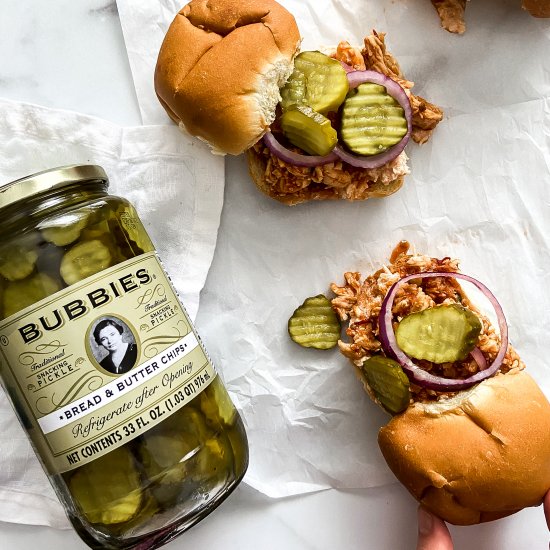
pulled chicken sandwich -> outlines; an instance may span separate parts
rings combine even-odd
[[[446,521],[459,525],[475,524],[500,518],[541,503],[550,486],[550,403],[536,383],[525,371],[525,365],[508,341],[508,329],[501,306],[488,288],[476,279],[459,272],[457,261],[448,257],[440,259],[409,253],[409,245],[405,241],[395,249],[389,264],[364,279],[356,272],[344,273],[345,285],[332,284],[331,289],[336,295],[331,304],[340,320],[348,322],[347,340],[338,342],[341,351],[352,363],[369,396],[393,417],[379,432],[378,441],[385,460],[398,479],[418,501]],[[462,288],[464,284],[473,285],[484,294],[495,310],[499,332],[472,302]]]
[[[180,128],[208,143],[215,153],[238,155],[246,151],[250,174],[257,187],[268,196],[284,204],[293,205],[312,200],[336,199],[359,200],[389,195],[398,190],[409,172],[405,147],[411,138],[418,143],[426,142],[443,115],[441,109],[410,91],[414,83],[405,78],[396,60],[386,48],[385,35],[375,31],[364,39],[363,48],[355,48],[345,41],[332,48],[300,52],[300,34],[293,15],[274,0],[192,0],[175,16],[159,52],[155,73],[155,89],[160,103]]]
[[[465,18],[466,0],[430,0],[437,11],[441,22],[441,26],[446,30],[452,33],[459,34],[463,34],[466,29]],[[550,17],[550,0],[522,0],[522,8],[535,18],[546,18]]]
[[[281,110],[266,137],[247,151],[251,175],[256,184],[263,192],[281,202],[291,205],[310,200],[336,199],[361,200],[393,194],[402,186],[405,176],[410,173],[404,148],[409,137],[418,144],[426,143],[443,116],[442,110],[425,99],[412,93],[414,83],[406,79],[395,57],[387,50],[385,34],[374,31],[371,35],[365,36],[363,48],[354,48],[346,40],[326,52],[330,58],[340,62],[347,72],[351,86],[361,83],[347,92],[348,96],[338,111],[327,113],[328,118],[333,120],[332,126],[339,127],[340,136],[332,149],[324,157],[317,155],[315,160],[307,157],[290,142],[288,149],[282,146],[287,140],[280,123],[284,114]],[[401,96],[408,112],[410,132],[392,146],[380,153],[359,154],[364,150],[353,143],[353,133],[346,143],[347,125],[352,128],[360,124],[361,108],[355,109],[350,103],[362,93],[352,95],[353,91],[363,85],[368,85],[375,75],[380,75],[378,83],[395,89],[394,95]],[[392,115],[376,114],[374,116],[391,118]],[[356,153],[350,153],[350,148],[356,148]],[[345,117],[348,110],[351,116]],[[373,125],[377,122],[364,122]]]

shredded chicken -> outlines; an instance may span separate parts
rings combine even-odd
[[[352,67],[356,70],[365,70],[366,68],[365,62],[360,50],[351,46],[348,41],[341,41],[338,45],[336,50],[332,56],[342,62]]]
[[[381,168],[367,170],[353,167],[341,161],[326,164],[313,167],[305,167],[289,164],[271,153],[262,142],[258,142],[252,148],[265,162],[264,181],[269,187],[269,194],[273,197],[291,204],[313,199],[334,199],[363,200],[373,196],[381,196],[393,193],[401,186],[403,176],[409,173],[406,154],[404,152]]]
[[[346,331],[349,341],[339,341],[339,350],[357,366],[361,366],[365,360],[375,354],[383,353],[381,344],[378,338],[378,317],[383,300],[392,285],[405,276],[428,271],[458,272],[458,262],[450,258],[438,259],[423,255],[408,254],[408,247],[404,247],[389,264],[361,282],[361,273],[350,272],[344,273],[345,283],[342,287],[334,283],[330,286],[336,296],[332,301],[333,308],[342,321],[349,321]],[[461,304],[475,313],[482,323],[482,328],[477,344],[488,364],[497,356],[500,345],[500,339],[488,318],[481,314],[469,300],[456,279],[448,278],[428,278],[403,284],[396,295],[392,310],[395,325],[406,315],[439,305]],[[473,358],[469,357],[464,360],[451,363],[437,364],[426,361],[415,361],[421,368],[435,375],[450,378],[466,378],[479,371],[479,366]],[[425,389],[411,383],[412,401],[424,401],[437,400],[452,393]],[[513,348],[509,346],[499,371],[505,373],[512,369],[523,369],[524,365]]]
[[[421,144],[427,141],[437,125],[443,118],[443,112],[440,108],[421,97],[415,95],[410,91],[414,83],[406,79],[402,73],[398,63],[391,53],[387,52],[385,41],[385,34],[374,31],[364,39],[364,47],[361,53],[365,61],[366,68],[380,72],[397,81],[405,90],[409,96],[413,115],[412,120],[412,139],[416,142]]]
[[[462,34],[466,31],[465,18],[465,12],[467,0],[430,0],[437,11],[441,22],[441,26],[446,30],[452,33]],[[522,8],[528,12],[534,17],[541,18],[550,18],[550,3],[546,0],[522,0]]]
[[[440,18],[442,27],[451,33],[462,34],[465,32],[466,28],[464,18],[466,4],[466,0],[431,0],[434,7],[435,7]]]

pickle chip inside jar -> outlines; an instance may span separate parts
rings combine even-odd
[[[332,310],[331,303],[324,295],[321,294],[314,297],[307,298],[301,306],[296,309],[288,322],[288,332],[292,340],[303,347],[312,347],[318,349],[330,349],[337,345],[341,330],[340,323],[334,311]]]
[[[407,315],[398,325],[395,331],[398,346],[408,355],[416,359],[422,359],[437,363],[453,362],[464,359],[476,346],[482,326],[478,317],[470,310],[459,304],[453,304],[434,307]]]
[[[61,289],[60,283],[44,273],[40,273],[23,280],[11,282],[6,285],[3,294],[3,313],[4,317],[8,317],[29,306],[53,294]]]
[[[67,285],[74,284],[109,267],[111,264],[112,257],[108,247],[104,245],[101,241],[96,239],[79,243],[75,245],[68,251],[64,254],[60,267],[60,274]]]
[[[149,251],[154,250],[154,246],[141,222],[137,213],[131,205],[126,205],[117,211],[118,216],[117,221],[119,221],[124,232],[127,236],[133,249],[136,247],[142,251],[148,252]]]
[[[361,371],[378,402],[383,406],[385,410],[392,414],[397,414],[405,410],[409,404],[410,400],[410,384],[408,378],[399,364],[392,359],[381,356],[373,356],[364,362],[362,366]]]
[[[23,279],[27,277],[33,272],[38,256],[36,250],[27,248],[20,245],[12,245],[0,248],[0,274],[9,281],[15,281]]]
[[[236,415],[236,410],[227,392],[217,377],[200,395],[200,407],[208,422],[216,426],[222,423],[228,426],[233,423]]]
[[[165,421],[142,435],[139,448],[139,455],[146,475],[149,480],[162,484],[171,484],[183,481],[188,473],[186,460],[196,454],[207,439],[212,436],[212,432],[207,426],[201,413],[191,407],[187,406],[173,414]]]
[[[73,212],[61,217],[47,222],[40,227],[43,238],[47,241],[57,246],[66,246],[72,243],[78,239],[82,231],[86,226],[89,216],[87,212]]]
[[[194,462],[194,468],[192,474],[193,480],[201,482],[205,482],[209,480],[223,480],[227,474],[227,471],[230,466],[232,455],[230,451],[231,447],[224,434],[221,433],[205,441],[201,448],[199,453],[193,458]]]
[[[139,512],[142,502],[142,493],[139,475],[135,467],[131,453],[124,447],[120,447],[107,454],[79,468],[71,478],[69,484],[72,495],[78,503],[83,513],[91,523],[98,524],[112,525],[126,522],[130,520]]]

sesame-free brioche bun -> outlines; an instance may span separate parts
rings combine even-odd
[[[550,404],[534,380],[524,371],[513,370],[488,379],[469,390],[461,392],[451,399],[430,403],[414,403],[403,413],[396,416],[380,430],[378,440],[381,451],[388,465],[398,479],[419,502],[444,520],[457,525],[469,525],[497,519],[514,513],[526,507],[539,505],[550,488]]]
[[[170,117],[191,134],[209,143],[216,153],[240,154],[260,139],[274,119],[276,106],[280,99],[279,90],[292,72],[293,60],[300,42],[300,36],[294,17],[275,0],[192,0],[177,14],[166,35],[158,56],[154,79],[157,96]]]

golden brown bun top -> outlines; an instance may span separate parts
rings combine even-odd
[[[526,507],[539,505],[550,486],[550,404],[534,380],[524,371],[511,371],[506,374],[493,377],[445,402],[414,404],[402,414],[395,417],[379,431],[379,445],[386,461],[393,472],[418,501],[446,521],[460,525],[474,524],[503,517]]]
[[[169,29],[160,50],[155,71],[155,88],[158,98],[172,119],[183,126],[188,132],[208,142],[217,152],[239,154],[259,140],[274,119],[276,105],[280,99],[279,90],[292,71],[292,63],[300,41],[299,31],[293,16],[275,0],[192,0],[176,16]]]
[[[550,0],[523,0],[523,8],[527,10],[532,16],[540,18],[546,18],[550,17]]]

